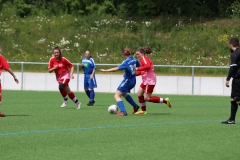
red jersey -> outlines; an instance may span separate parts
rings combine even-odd
[[[138,70],[137,75],[141,75],[142,77],[142,83],[145,85],[155,85],[156,83],[156,75],[154,69],[153,63],[152,62],[147,56],[143,56],[140,60],[140,67],[136,69]]]
[[[0,76],[2,72],[2,69],[8,70],[10,67],[10,66],[2,55],[0,53]]]
[[[62,57],[62,59],[57,61],[55,58],[56,57],[52,57],[49,61],[49,64],[48,69],[50,69],[54,67],[54,66],[58,66],[58,68],[53,71],[55,72],[57,81],[59,81],[63,78],[68,79],[70,79],[70,73],[69,68],[72,68],[73,66],[71,62],[67,59],[64,57]]]

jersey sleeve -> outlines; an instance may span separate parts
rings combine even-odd
[[[2,65],[2,67],[6,70],[7,70],[11,67],[10,66],[7,62],[5,58],[2,56],[0,58]]]
[[[138,69],[137,67],[137,71],[142,71],[147,70],[151,68],[151,62],[149,58],[144,58],[142,59],[141,60],[141,64],[142,64]]]
[[[231,62],[230,67],[228,73],[228,75],[226,79],[228,81],[232,78],[230,77],[234,77],[233,76],[236,71],[237,67],[237,61],[238,57],[237,59],[238,54],[236,52],[232,52],[231,57]]]
[[[94,71],[96,68],[97,68],[93,58],[90,58],[91,62],[92,60],[92,64],[93,66],[92,67]]]
[[[72,64],[68,59],[64,58],[64,63],[65,63],[67,67],[72,68],[74,66]]]
[[[53,59],[52,57],[49,61],[48,68],[49,69],[53,68]]]
[[[123,70],[127,68],[127,64],[126,61],[123,61],[119,66],[118,64],[118,68],[121,70]]]

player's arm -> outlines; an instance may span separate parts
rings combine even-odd
[[[72,64],[72,67],[70,69],[70,78],[73,79],[74,79],[74,74],[73,76],[74,70],[74,66]]]
[[[93,78],[95,74],[95,70],[94,68],[90,77],[90,79],[94,79]]]
[[[147,70],[151,68],[151,65],[148,63],[143,66],[139,66],[141,67],[137,68],[137,71],[142,71]]]
[[[147,70],[151,68],[151,61],[150,63],[149,59],[146,59],[142,61],[145,63],[141,63],[142,65],[136,69],[138,70],[136,71],[142,71]]]
[[[57,70],[58,66],[53,66],[53,62],[51,58],[49,62],[48,69],[49,73],[52,73],[56,68]]]
[[[117,67],[113,67],[115,68],[105,69],[100,69],[100,71],[105,72],[111,72],[118,71],[120,69]]]
[[[13,76],[14,80],[18,85],[19,81],[12,70],[10,69],[12,68],[8,68],[7,71]]]
[[[136,71],[136,76],[137,76],[141,75],[141,71]]]
[[[231,55],[231,64],[229,70],[228,75],[226,79],[226,87],[229,87],[229,83],[231,78],[235,72],[235,71],[237,68],[237,63],[235,63],[235,59],[234,55]]]
[[[90,58],[92,62],[93,68],[92,74],[91,77],[92,77],[91,80],[95,74],[96,70],[96,68],[97,68],[95,63],[94,60],[95,59]]]
[[[49,68],[49,73],[52,73],[56,68],[57,70],[58,66],[53,66],[55,67]]]
[[[14,79],[16,83],[20,83],[19,82],[15,75],[11,69],[9,64],[8,64],[6,60],[2,55],[1,57],[1,61],[3,68],[11,74]]]

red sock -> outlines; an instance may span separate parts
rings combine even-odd
[[[149,98],[149,102],[158,103],[166,103],[168,102],[164,99],[156,96],[153,96]]]
[[[144,96],[139,96],[141,97],[138,97],[141,108],[142,111],[146,111],[146,103],[145,102],[147,101],[144,100]]]
[[[144,96],[140,96],[139,98],[138,96],[139,102],[140,103],[145,103]]]

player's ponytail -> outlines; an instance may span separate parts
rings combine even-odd
[[[150,46],[146,46],[145,49],[144,49],[146,54],[151,54],[152,52],[152,48]]]
[[[131,50],[127,47],[126,47],[122,49],[122,55],[124,56],[128,56],[132,55],[132,54]]]
[[[144,48],[141,47],[137,49],[137,51],[143,54],[151,54],[152,52],[152,50],[150,46],[147,46]]]

